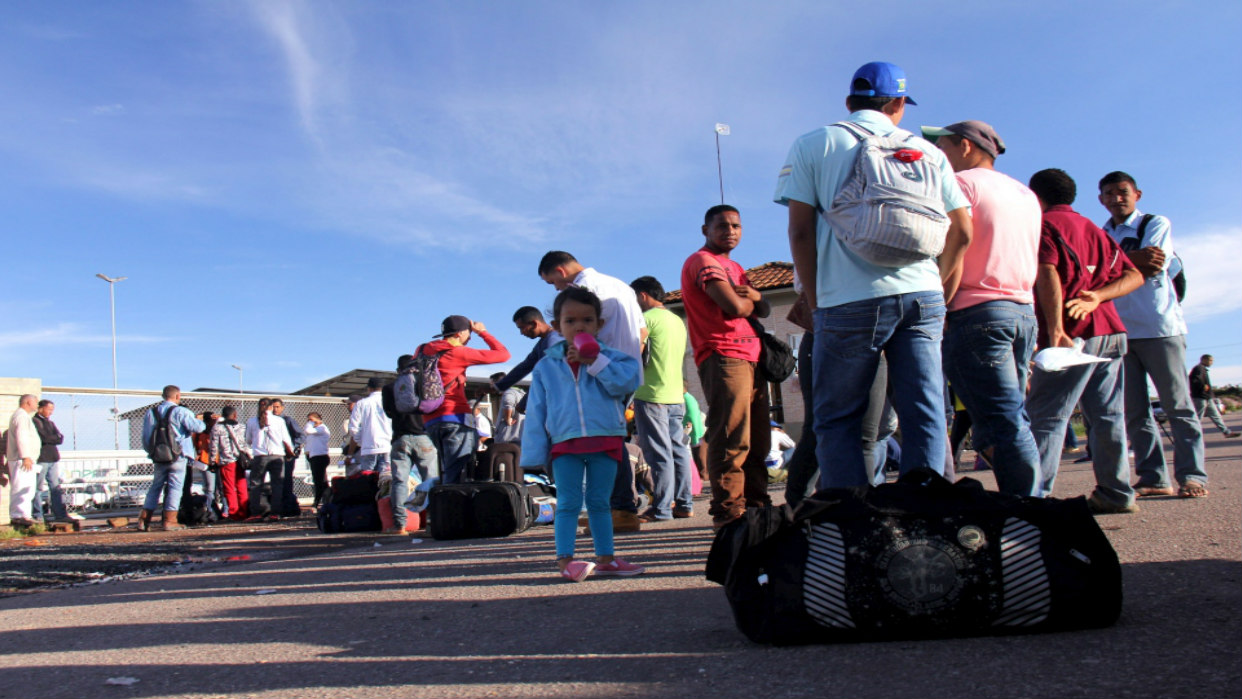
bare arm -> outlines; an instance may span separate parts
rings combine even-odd
[[[973,234],[973,226],[969,207],[961,207],[948,212],[950,226],[946,236],[945,248],[938,259],[938,263],[945,301],[949,302],[956,293],[961,277],[964,255],[972,240]]]
[[[816,287],[817,275],[817,249],[816,238],[817,214],[814,206],[791,199],[788,203],[788,234],[790,247],[796,272],[803,289],[803,294],[810,302],[810,308],[816,308],[817,291]]]
[[[1102,303],[1130,293],[1136,289],[1144,283],[1143,274],[1137,269],[1129,268],[1124,270],[1121,277],[1106,285],[1097,289],[1081,291],[1076,298],[1072,299],[1066,303],[1066,311],[1071,318],[1079,319],[1087,316],[1092,312]]]
[[[1035,291],[1038,298],[1050,347],[1073,347],[1072,339],[1064,332],[1062,314],[1062,306],[1063,298],[1060,278],[1055,265],[1039,264],[1035,285]]]
[[[717,279],[706,282],[705,291],[708,295],[728,316],[739,317],[749,317],[766,304],[757,290],[747,286],[734,286],[723,280]]]

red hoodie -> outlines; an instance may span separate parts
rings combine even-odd
[[[466,415],[472,412],[465,391],[465,368],[475,365],[501,363],[510,359],[510,352],[495,338],[488,332],[476,333],[489,346],[487,350],[476,349],[462,345],[455,346],[443,339],[430,342],[423,346],[423,353],[428,355],[447,350],[440,358],[439,367],[441,378],[445,388],[445,399],[440,408],[426,415],[425,423],[451,415]]]

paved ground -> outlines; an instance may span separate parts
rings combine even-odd
[[[1107,630],[1034,636],[785,648],[757,647],[735,630],[722,590],[701,577],[711,533],[705,516],[653,526],[641,534],[619,536],[620,553],[649,567],[649,574],[633,579],[564,584],[551,579],[551,531],[546,526],[509,539],[453,543],[366,537],[324,537],[293,526],[252,532],[237,526],[185,546],[197,559],[167,574],[13,595],[0,600],[0,697],[329,697],[348,696],[541,697],[960,697],[1025,696],[1120,697],[1235,696],[1242,677],[1242,440],[1226,442],[1212,429],[1207,450],[1213,497],[1203,500],[1147,499],[1140,514],[1100,517],[1124,564],[1125,604],[1120,624]],[[1090,490],[1088,466],[1067,463],[1056,494],[1070,497]],[[134,539],[202,536],[131,534]]]

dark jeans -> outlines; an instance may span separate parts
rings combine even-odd
[[[296,465],[296,459],[283,459],[283,479],[282,500],[284,509],[276,513],[278,514],[295,515],[299,513],[298,501],[294,491],[295,481],[293,477],[293,473]]]
[[[274,514],[279,516],[283,511],[283,497],[284,459],[279,456],[254,456],[248,476],[249,492],[249,499],[252,515]],[[271,485],[270,511],[266,513],[260,512],[261,489],[264,481],[266,475]]]
[[[318,507],[328,486],[326,479],[326,471],[329,465],[330,458],[327,454],[323,455],[309,457],[309,464],[314,485],[314,506]]]

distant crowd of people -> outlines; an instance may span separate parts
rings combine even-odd
[[[927,468],[952,478],[955,464],[947,427],[956,399],[971,422],[973,446],[994,470],[999,491],[1035,498],[1052,495],[1071,413],[1081,405],[1097,484],[1087,502],[1097,514],[1136,512],[1136,496],[1208,496],[1200,419],[1206,414],[1231,438],[1213,402],[1207,354],[1187,377],[1178,260],[1168,219],[1136,209],[1143,192],[1126,172],[1109,172],[1098,182],[1098,199],[1110,215],[1101,228],[1074,210],[1077,183],[1062,169],[1041,169],[1024,184],[994,168],[1007,146],[990,124],[972,119],[912,134],[899,128],[911,100],[904,71],[891,63],[862,65],[849,82],[846,118],[796,138],[777,180],[774,201],[788,208],[788,234],[799,298],[788,318],[806,331],[798,346],[801,389],[809,418],[787,464],[787,500],[794,504],[814,488],[861,487],[884,482],[884,463],[894,457],[901,473]],[[554,525],[558,571],[565,579],[638,574],[644,569],[615,556],[613,532],[694,514],[695,441],[710,490],[708,513],[717,529],[769,503],[769,467],[780,468],[786,436],[774,447],[759,325],[772,309],[732,256],[742,239],[741,213],[725,203],[705,211],[702,247],[686,258],[679,278],[685,321],[664,307],[665,288],[651,275],[627,283],[586,266],[566,251],[547,252],[538,263],[538,275],[557,290],[550,323],[535,306],[520,307],[511,320],[534,347],[512,370],[491,376],[500,406],[494,425],[483,423],[465,391],[468,367],[508,362],[511,352],[479,322],[456,314],[443,319],[440,335],[397,359],[398,372],[407,372],[419,357],[437,357],[444,402],[426,414],[398,411],[391,383],[373,378],[365,395],[352,398],[346,434],[348,471],[378,470],[391,480],[393,503],[411,502],[421,483],[462,483],[483,438],[521,445],[520,466],[547,473],[558,487]],[[182,456],[159,464],[139,521],[150,527],[162,498],[164,528],[174,528],[188,460],[198,458],[205,488],[222,492],[224,515],[236,519],[275,518],[290,513],[293,461],[304,448],[310,460],[317,504],[324,492],[330,431],[317,414],[295,426],[278,398],[261,400],[257,416],[240,425],[234,408],[198,417],[179,405],[180,390],[170,385],[142,425],[148,449],[161,428],[171,429]],[[16,517],[28,520],[34,457],[25,445],[25,399],[8,440]],[[639,512],[626,411],[650,478],[650,505]],[[1150,378],[1158,394],[1174,444],[1173,472],[1168,469],[1146,389]],[[1056,371],[1031,362],[1039,348],[1077,348],[1087,359]],[[681,372],[688,342],[707,407],[704,421]],[[585,507],[595,557],[576,556],[578,517]],[[391,534],[405,533],[405,508],[396,506]],[[1126,440],[1135,454],[1137,478],[1132,484]],[[53,494],[53,513],[63,517],[64,504]],[[476,335],[487,348],[468,346]]]

